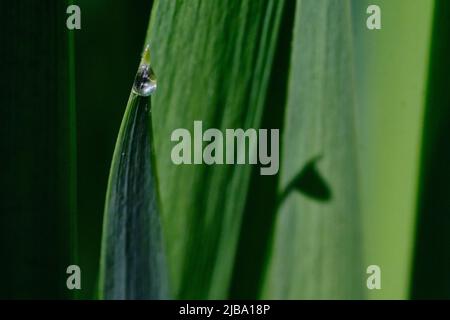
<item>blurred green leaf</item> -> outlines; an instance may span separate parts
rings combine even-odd
[[[368,299],[407,299],[409,292],[411,274],[418,178],[420,154],[420,140],[426,96],[434,0],[425,0],[415,1],[413,6],[411,0],[352,0],[352,6],[356,84],[358,147],[359,174],[363,228],[363,246],[365,266],[376,264],[382,269],[382,290],[367,290]],[[380,5],[382,15],[382,29],[374,31],[366,29],[367,7],[372,4]]]
[[[262,297],[267,298],[285,299],[364,298],[363,289],[364,284],[361,246],[359,197],[357,185],[357,170],[354,87],[351,25],[350,20],[350,2],[345,0],[297,0],[287,106],[284,126],[279,189],[281,194],[304,172],[315,179],[302,179],[301,189],[310,191],[301,193],[292,190],[280,205],[274,229],[272,250]],[[320,185],[320,194],[329,196],[311,197],[311,191]],[[316,163],[314,172],[310,170],[311,163]]]
[[[159,80],[154,102],[156,151],[162,201],[162,222],[168,257],[172,297],[177,298],[226,298],[230,284],[245,204],[248,193],[251,169],[249,165],[231,166],[176,166],[171,161],[171,134],[174,129],[186,128],[192,131],[194,120],[203,120],[203,128],[260,128],[263,111],[273,81],[271,73],[284,1],[230,1],[226,0],[210,1],[189,1],[158,1],[154,11],[148,37],[154,59],[154,67]]]

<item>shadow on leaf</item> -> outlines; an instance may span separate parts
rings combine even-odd
[[[282,194],[279,203],[282,203],[289,194],[294,191],[297,191],[309,197],[318,201],[325,202],[330,201],[332,197],[332,193],[329,185],[321,175],[317,167],[317,162],[320,160],[321,156],[314,158],[307,163],[303,168],[293,179],[288,185]]]

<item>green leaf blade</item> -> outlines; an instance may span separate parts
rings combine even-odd
[[[317,159],[317,177],[323,177],[322,190],[328,183],[331,191],[323,193],[328,197],[312,198],[293,189],[279,206],[274,231],[272,251],[262,297],[274,299],[311,299],[362,298],[364,281],[360,240],[360,215],[357,182],[357,168],[354,102],[354,90],[349,1],[304,0],[297,3],[290,80],[284,131],[281,169],[280,194],[285,191],[312,160]],[[314,190],[313,184],[309,189]]]
[[[123,119],[112,162],[105,207],[105,213],[100,274],[100,297],[107,299],[163,299],[168,297],[168,283],[158,207],[158,196],[155,164],[152,154],[151,123],[149,118],[150,98],[138,96],[132,93]]]
[[[231,166],[175,166],[171,161],[171,149],[174,144],[170,142],[171,132],[178,128],[186,128],[192,132],[194,120],[203,120],[203,128],[217,128],[224,132],[226,128],[259,128],[270,82],[270,77],[282,9],[285,1],[253,1],[233,2],[222,0],[218,1],[159,1],[153,15],[148,39],[153,50],[155,71],[159,77],[159,88],[155,95],[154,118],[161,120],[155,122],[155,137],[162,203],[162,217],[173,296],[179,298],[227,298],[251,171],[249,165]],[[175,194],[178,200],[171,201]]]

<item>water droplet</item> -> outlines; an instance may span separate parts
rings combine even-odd
[[[156,84],[156,80],[154,76],[154,74],[150,66],[147,66],[143,65],[145,66],[140,66],[134,82],[133,89],[136,94],[143,96],[148,96],[152,94],[156,89],[157,85]]]
[[[149,96],[157,89],[157,84],[156,77],[150,65],[150,59],[149,46],[147,46],[144,51],[134,82],[133,87],[133,92],[141,96]]]

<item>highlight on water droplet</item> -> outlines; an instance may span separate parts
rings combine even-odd
[[[150,96],[156,90],[157,86],[156,77],[150,65],[150,50],[148,45],[147,45],[142,55],[142,58],[134,81],[133,86],[133,92],[138,95],[143,96]]]

